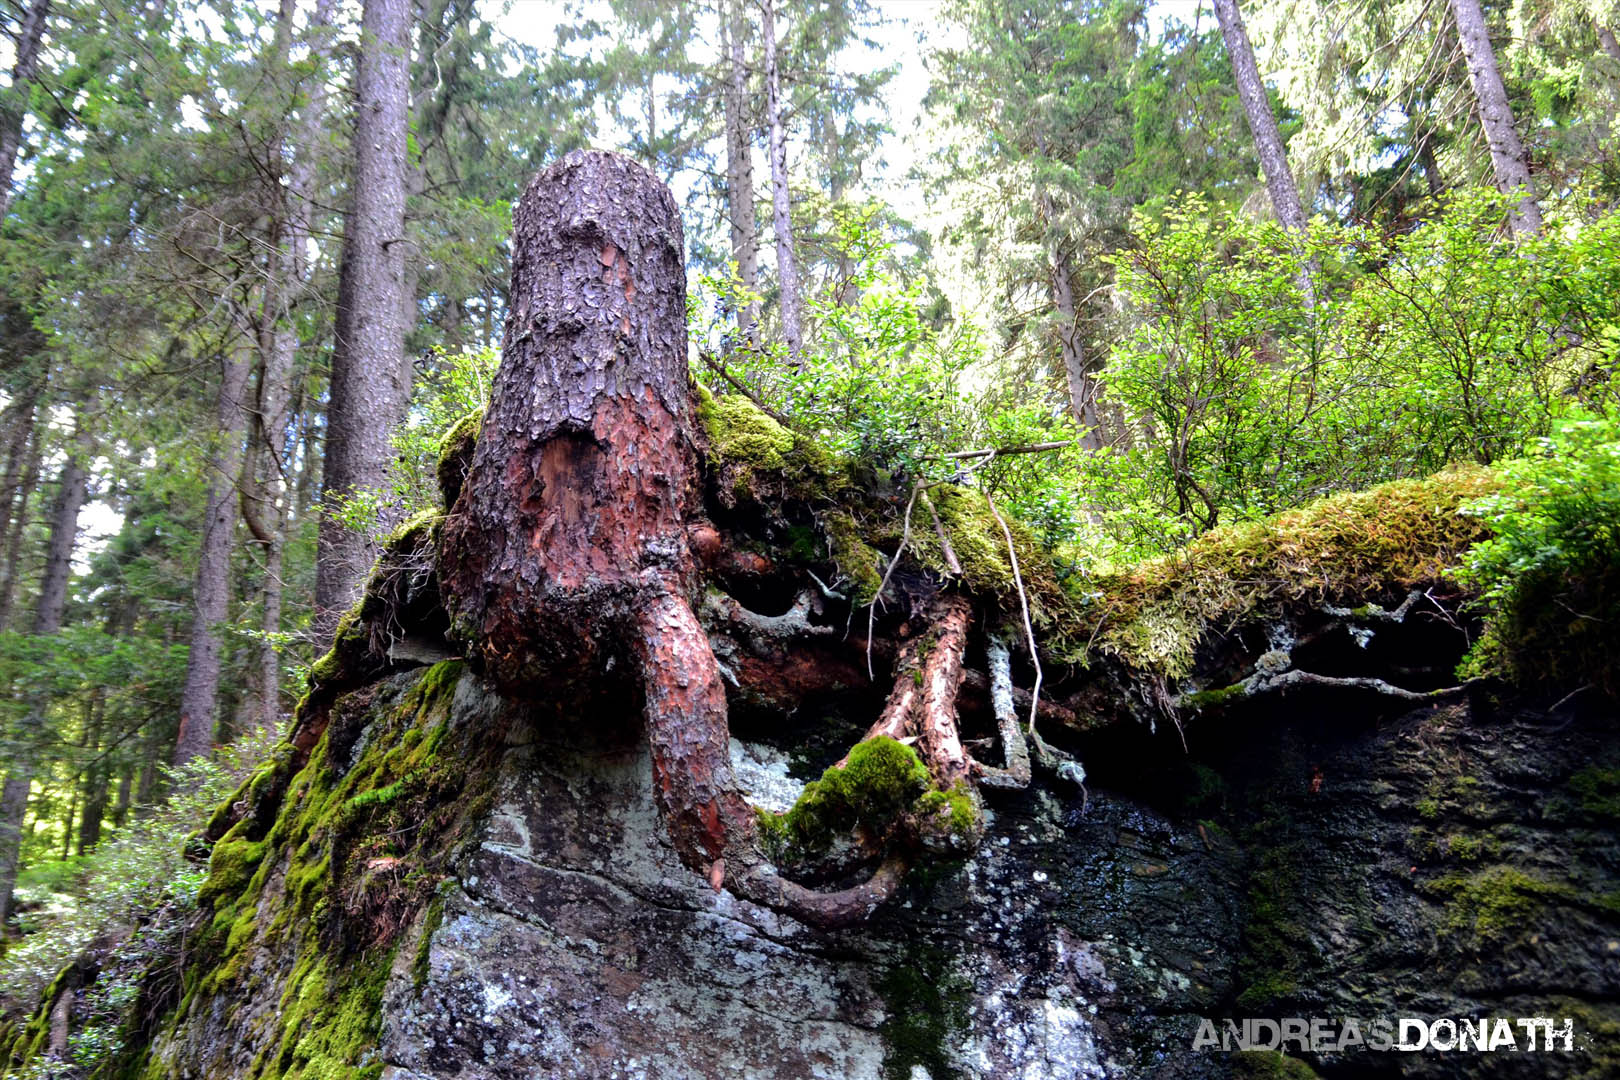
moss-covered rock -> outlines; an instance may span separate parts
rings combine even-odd
[[[1479,519],[1460,512],[1467,503],[1499,488],[1499,473],[1479,467],[1457,466],[1427,478],[1389,483],[1364,492],[1337,495],[1263,521],[1233,525],[1210,532],[1180,552],[1082,582],[1077,628],[1097,653],[1117,659],[1138,670],[1178,679],[1192,673],[1197,647],[1212,628],[1276,617],[1288,605],[1388,599],[1416,586],[1439,583],[1468,547],[1487,535]]]

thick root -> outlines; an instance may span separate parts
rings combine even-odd
[[[687,601],[671,588],[653,590],[642,606],[637,635],[656,796],[678,854],[689,867],[705,875],[714,887],[728,886],[738,895],[819,928],[831,929],[860,923],[899,889],[909,864],[903,855],[890,855],[865,883],[843,890],[822,893],[783,879],[760,854],[757,821],[752,807],[736,792],[730,766],[728,725],[724,691],[709,641]]]
[[[956,702],[963,676],[962,661],[972,614],[971,603],[959,594],[940,597],[929,631],[929,651],[923,660],[921,695],[916,723],[921,755],[940,788],[948,790],[960,783],[969,784],[972,778],[972,765],[960,739],[956,716]]]

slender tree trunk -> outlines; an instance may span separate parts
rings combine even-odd
[[[1497,188],[1504,193],[1521,192],[1522,196],[1510,217],[1510,227],[1519,235],[1533,234],[1541,230],[1542,220],[1528,168],[1528,156],[1516,130],[1514,120],[1479,0],[1449,0],[1466,60],[1478,113],[1489,151]]]
[[[1620,44],[1613,30],[1606,25],[1598,24],[1596,29],[1600,44],[1604,52],[1613,60],[1620,61]]]
[[[335,512],[340,500],[359,492],[382,488],[390,472],[390,436],[404,414],[409,401],[410,375],[405,356],[405,265],[406,133],[409,104],[408,52],[411,6],[404,0],[365,0],[357,78],[356,155],[352,206],[345,226],[325,450],[325,467],[316,569],[315,630],[319,641],[329,638],[339,616],[355,599],[376,552],[368,534],[346,528]]]
[[[137,770],[137,760],[131,756],[124,762],[119,770],[119,777],[117,791],[110,815],[115,827],[122,828],[127,819],[131,804],[134,778]]]
[[[1065,249],[1058,225],[1055,205],[1045,186],[1037,186],[1036,201],[1046,233],[1050,276],[1050,293],[1058,322],[1058,335],[1071,412],[1080,430],[1080,444],[1088,450],[1101,450],[1104,444],[1097,405],[1098,389],[1092,364],[1085,358],[1079,323],[1080,314],[1073,290],[1075,271],[1072,260]],[[1037,136],[1037,149],[1042,155],[1046,153],[1045,141]]]
[[[88,496],[88,464],[91,449],[87,432],[81,428],[62,470],[48,538],[45,564],[31,632],[37,636],[55,635],[61,628],[77,532],[78,516]],[[34,749],[44,722],[44,701],[33,701],[12,743],[21,750],[10,764],[0,796],[0,927],[9,919],[19,862],[21,841],[34,774]]]
[[[3,575],[0,579],[0,629],[9,629],[13,623],[13,612],[18,574],[28,517],[28,505],[31,493],[38,483],[42,464],[42,432],[36,424],[30,434],[30,442],[17,496],[12,505],[8,532],[6,536]]]
[[[82,780],[82,813],[79,831],[77,852],[81,855],[93,850],[98,843],[103,819],[106,814],[109,792],[110,771],[107,758],[101,756],[105,722],[105,688],[97,687],[92,691],[87,720],[86,746],[92,758],[98,759],[86,766]]]
[[[772,219],[777,251],[781,317],[784,337],[794,364],[799,363],[802,346],[799,307],[799,283],[791,227],[789,183],[776,37],[774,0],[764,0],[762,25],[769,134],[769,153],[772,188]]]
[[[4,473],[0,478],[0,519],[4,524],[0,529],[0,536],[9,531],[13,508],[23,499],[23,474],[33,440],[36,421],[37,388],[30,388],[19,396],[6,411],[7,417]]]
[[[226,353],[216,406],[216,436],[209,463],[210,478],[194,590],[194,609],[185,679],[181,692],[178,729],[171,764],[182,765],[213,750],[223,641],[221,628],[227,617],[230,597],[230,563],[238,512],[237,482],[242,461],[242,439],[247,417],[245,403],[250,365],[246,354],[236,350]]]
[[[0,219],[8,212],[12,196],[12,184],[16,161],[20,150],[23,124],[26,116],[29,89],[37,74],[39,52],[43,39],[50,4],[48,0],[33,0],[26,8],[16,36],[16,56],[10,85],[0,99]]]
[[[315,0],[308,27],[311,64],[314,68],[306,100],[286,142],[285,154],[290,157],[285,184],[276,194],[283,208],[280,238],[275,250],[274,265],[264,299],[265,331],[261,333],[255,450],[244,470],[244,516],[263,550],[258,685],[252,696],[257,700],[259,723],[273,727],[280,719],[280,655],[276,642],[281,626],[284,589],[283,560],[292,509],[288,437],[299,336],[293,310],[307,287],[308,272],[306,249],[311,233],[311,207],[315,189],[321,126],[325,118],[326,97],[324,72],[331,53],[331,0]],[[287,70],[296,8],[295,0],[282,0],[279,14],[277,56],[280,69]]]
[[[727,189],[731,250],[742,286],[751,294],[758,293],[758,236],[755,215],[753,182],[752,133],[747,118],[747,74],[745,45],[747,29],[742,0],[729,0],[723,24],[729,56],[729,76],[724,98],[727,159]],[[759,304],[753,301],[736,312],[738,330],[750,345],[758,345]]]
[[[1303,231],[1307,224],[1297,184],[1289,167],[1279,130],[1236,0],[1212,0],[1233,69],[1238,90],[1256,146],[1274,211],[1280,223],[1289,230]]]

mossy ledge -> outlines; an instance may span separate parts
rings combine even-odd
[[[368,1057],[377,1037],[383,989],[397,964],[415,962],[423,942],[405,938],[429,932],[426,918],[454,859],[489,806],[488,776],[502,744],[478,709],[451,705],[460,696],[483,693],[455,660],[391,677],[337,700],[332,722],[305,764],[286,783],[274,815],[239,813],[209,853],[210,875],[203,889],[178,983],[148,979],[133,1017],[153,1018],[124,1032],[128,1050],[115,1076],[153,1080],[175,1074],[178,1053],[194,1056],[201,1042],[190,1029],[224,1024],[241,1043],[230,1062],[214,1062],[216,1072],[249,1080],[332,1080],[378,1076],[383,1066]],[[272,772],[293,768],[291,755],[281,755],[249,778],[230,805],[250,809],[258,792],[273,788]]]

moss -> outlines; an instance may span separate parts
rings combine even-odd
[[[886,971],[877,988],[885,1004],[886,1014],[880,1030],[885,1043],[884,1076],[890,1080],[909,1080],[918,1066],[935,1080],[944,1080],[961,1075],[952,1066],[951,1041],[965,1029],[969,1015],[970,982],[954,969],[949,952],[933,947],[924,947],[914,950]]]
[[[1569,786],[1576,795],[1583,810],[1598,817],[1613,820],[1620,820],[1620,769],[1604,768],[1593,766],[1579,771],[1569,778]]]
[[[1295,997],[1307,963],[1315,950],[1310,935],[1301,923],[1299,865],[1303,855],[1296,842],[1266,849],[1250,878],[1247,899],[1247,915],[1237,967],[1238,981],[1244,988],[1236,999],[1239,1006],[1256,1012]]]
[[[1231,1054],[1232,1080],[1319,1080],[1319,1074],[1304,1062],[1275,1051],[1256,1051],[1237,1051]]]
[[[779,470],[785,468],[795,447],[795,437],[791,432],[739,393],[716,397],[705,390],[699,393],[697,413],[708,435],[711,455],[720,461],[762,470]]]
[[[866,541],[852,516],[842,511],[824,513],[821,520],[827,535],[832,557],[842,575],[850,581],[853,587],[852,599],[858,605],[870,604],[876,596],[881,586],[887,559]]]
[[[267,845],[261,841],[223,839],[214,845],[209,864],[209,876],[199,894],[199,903],[207,902],[219,897],[233,897],[240,894],[253,877],[267,850]]]
[[[346,770],[334,765],[324,736],[296,776],[267,787],[280,789],[279,814],[257,826],[251,814],[236,821],[215,845],[201,896],[203,920],[188,946],[180,1001],[161,1023],[207,1024],[222,991],[237,999],[280,992],[279,1007],[261,1033],[259,1056],[241,1075],[247,1080],[324,1080],[377,1074],[381,1067],[368,1060],[377,1032],[382,993],[407,926],[437,923],[430,906],[470,824],[486,810],[493,793],[482,779],[499,754],[500,739],[473,724],[452,731],[447,716],[465,664],[448,661],[369,692],[376,698],[367,708],[371,734],[360,760]],[[133,1033],[127,1075],[163,1075],[161,1062],[144,1058],[140,1048],[156,1028]]]
[[[1424,890],[1447,898],[1444,930],[1476,945],[1499,941],[1525,933],[1531,916],[1550,902],[1580,900],[1572,886],[1531,876],[1518,868],[1506,865],[1496,865],[1477,872],[1449,874],[1424,885]]]
[[[1192,672],[1195,651],[1209,626],[1224,626],[1237,617],[1262,618],[1300,600],[1317,603],[1391,595],[1440,580],[1466,549],[1487,534],[1479,519],[1459,512],[1465,504],[1500,488],[1499,473],[1478,467],[1457,466],[1427,478],[1392,482],[1364,492],[1337,495],[1263,521],[1230,526],[1210,532],[1176,554],[1076,582],[1079,627],[1072,633],[1102,653],[1142,670],[1180,679]]]
[[[444,506],[447,510],[453,506],[462,488],[483,421],[483,412],[472,412],[463,417],[448,429],[440,439],[436,470],[436,476]]]
[[[829,767],[818,781],[808,784],[792,808],[781,815],[760,811],[761,831],[773,856],[782,862],[793,862],[807,854],[824,851],[836,837],[858,827],[881,832],[929,789],[929,773],[913,750],[894,739],[881,736],[856,744],[843,767]]]

